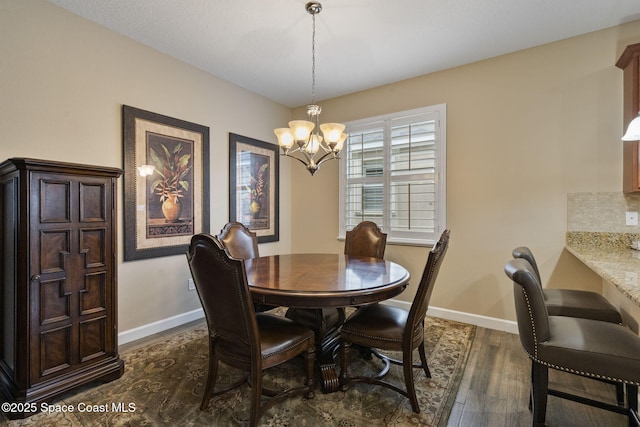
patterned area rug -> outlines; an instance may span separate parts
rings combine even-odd
[[[208,348],[206,326],[202,325],[181,333],[151,343],[147,346],[131,350],[120,355],[125,362],[125,373],[120,379],[106,384],[92,384],[62,398],[50,405],[69,405],[73,412],[65,411],[50,414],[40,413],[23,420],[10,421],[0,418],[8,426],[72,427],[89,426],[245,426],[249,416],[248,386],[245,386],[213,399],[206,411],[199,410],[207,373]],[[421,369],[414,369],[416,389],[421,410],[419,414],[413,413],[408,399],[383,387],[355,383],[347,392],[324,394],[318,389],[314,399],[295,397],[275,405],[260,420],[260,426],[336,426],[345,427],[368,426],[445,426],[452,407],[475,333],[476,326],[428,317],[425,332],[427,356],[432,378],[426,379]],[[291,362],[271,369],[265,376],[265,386],[273,388],[284,387],[288,384],[300,384],[304,377],[302,359],[296,359]],[[353,373],[378,371],[381,363],[374,357],[370,362],[360,358],[358,352],[352,352]],[[228,384],[240,377],[241,373],[221,364],[218,386]],[[386,378],[403,386],[402,368],[393,365]]]

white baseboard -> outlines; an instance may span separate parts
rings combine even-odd
[[[122,332],[118,333],[118,341],[119,345],[125,344],[164,331],[190,322],[204,317],[204,313],[201,308],[195,310],[154,322]]]
[[[495,330],[503,331],[511,333],[518,334],[517,322],[462,312],[437,307],[429,306],[427,313],[430,316],[471,324],[482,327]],[[409,310],[411,303],[392,299],[385,302],[387,304],[399,307],[404,309]]]
[[[202,309],[197,309],[192,311],[154,322],[122,332],[118,333],[118,341],[120,345],[128,343],[190,322],[204,317],[204,313]],[[429,307],[427,314],[431,316],[471,324],[490,329],[504,331],[517,334],[518,332],[516,322],[441,308],[435,307]],[[407,302],[396,300],[389,300],[384,303],[409,310],[411,304]]]
[[[431,316],[457,321],[495,330],[503,331],[515,334],[518,334],[517,322],[462,312],[435,307],[430,307],[426,313]]]

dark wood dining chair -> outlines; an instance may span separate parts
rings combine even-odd
[[[378,258],[383,260],[386,246],[387,234],[382,232],[376,223],[369,221],[362,221],[351,230],[346,232],[344,252],[346,255]]]
[[[200,409],[204,411],[212,398],[248,382],[251,388],[250,426],[256,426],[261,416],[276,403],[286,398],[301,394],[312,399],[314,392],[314,362],[315,344],[314,335],[311,330],[283,317],[264,313],[255,313],[248,285],[244,260],[233,258],[216,237],[206,234],[193,235],[187,254],[187,258],[200,300],[204,310],[208,327],[209,349],[209,367],[207,381]],[[299,355],[304,355],[306,362],[306,385],[281,391],[270,390],[263,387],[262,374],[264,370],[289,361]],[[249,376],[219,390],[215,390],[219,362],[248,372]]]
[[[346,320],[341,329],[340,338],[341,373],[340,378],[341,390],[346,391],[351,383],[359,382],[384,386],[409,398],[413,412],[419,413],[420,409],[415,390],[413,372],[413,368],[422,368],[427,378],[431,377],[427,363],[424,342],[424,321],[435,282],[449,243],[450,231],[446,229],[430,252],[415,296],[409,311],[384,304],[374,304],[361,307]],[[402,360],[395,360],[376,352],[374,353],[386,363],[383,368],[376,376],[350,376],[348,372],[350,347],[354,345],[380,350],[402,351]],[[405,389],[383,379],[389,369],[389,363],[403,365]],[[414,365],[412,361],[414,349],[418,349],[421,363]]]
[[[542,289],[534,269],[526,259],[517,258],[510,261],[505,265],[505,273],[513,281],[514,296],[519,336],[523,349],[532,362],[531,379],[531,395],[530,404],[533,410],[533,426],[545,426],[547,400],[549,395],[555,396],[626,415],[630,426],[640,425],[638,417],[638,385],[640,385],[640,337],[624,326],[614,323],[567,316],[549,316]],[[550,389],[548,383],[548,372],[549,368],[599,380],[605,379],[625,385],[627,404],[623,407],[596,400],[564,391]]]
[[[259,252],[257,236],[255,232],[253,232],[243,224],[239,222],[228,222],[216,237],[224,246],[228,251],[232,257],[240,259],[247,259],[260,257]],[[276,308],[277,306],[265,304],[254,303],[254,308],[256,312],[264,312]]]

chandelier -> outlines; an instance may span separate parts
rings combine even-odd
[[[304,6],[307,12],[312,15],[312,97],[311,104],[307,106],[308,120],[294,120],[289,122],[289,128],[279,128],[274,130],[283,155],[293,158],[301,162],[313,176],[323,162],[337,158],[347,136],[344,132],[346,125],[339,123],[327,123],[319,124],[319,116],[321,112],[321,107],[315,104],[315,16],[321,12],[323,6],[317,2],[310,2]],[[321,129],[323,136],[318,133]]]

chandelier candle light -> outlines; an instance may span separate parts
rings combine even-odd
[[[338,123],[327,123],[319,124],[319,116],[321,112],[321,107],[315,104],[315,16],[323,9],[319,2],[310,2],[305,5],[306,11],[312,15],[312,102],[307,107],[308,120],[295,120],[289,122],[289,128],[279,128],[274,130],[282,151],[282,155],[294,158],[302,163],[313,176],[323,162],[333,159],[339,159],[338,155],[347,137],[344,124]],[[317,160],[315,159],[321,149],[323,150]],[[323,137],[319,133],[319,128],[323,132]]]

